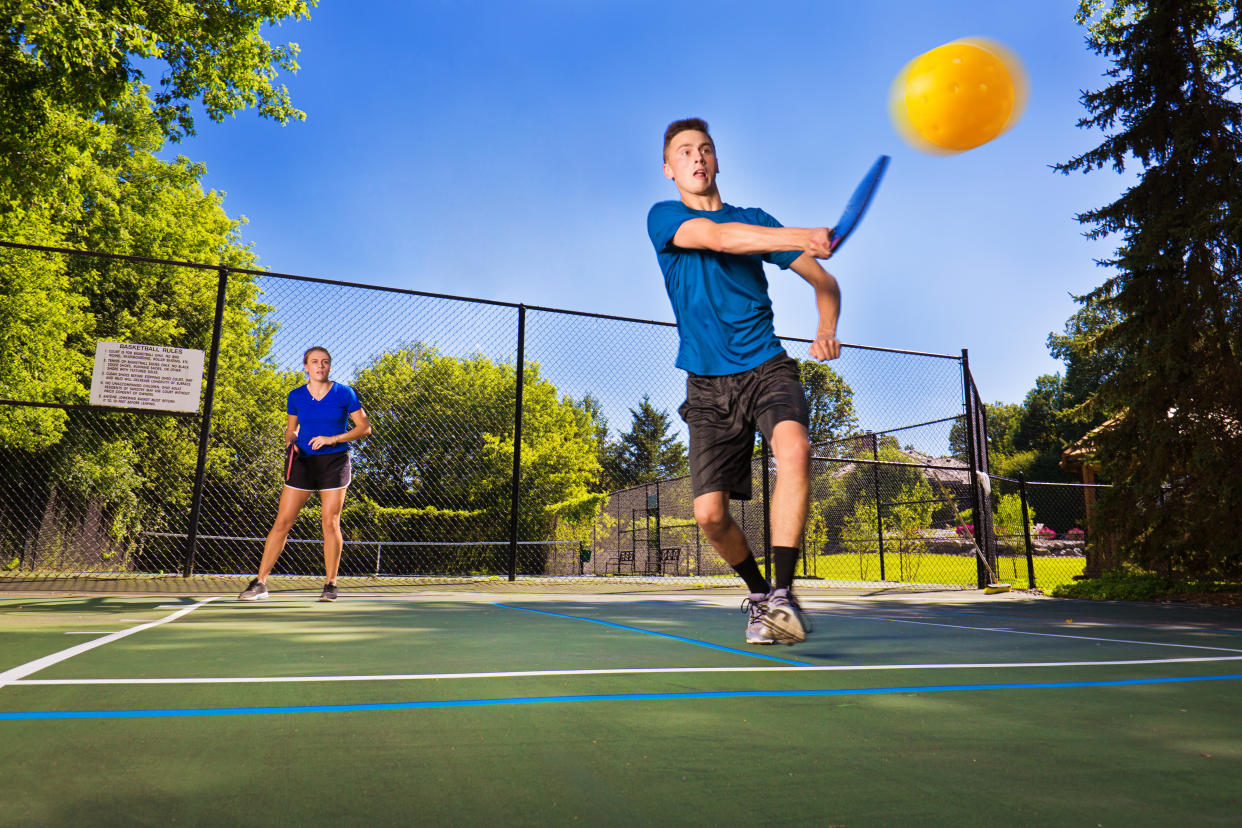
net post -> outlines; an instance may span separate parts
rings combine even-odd
[[[1036,589],[1035,573],[1033,563],[1033,547],[1030,532],[1028,508],[1028,496],[1025,473],[1019,470],[1018,475],[1021,510],[1029,584],[1029,588]]]
[[[218,270],[216,301],[212,339],[200,429],[196,466],[188,524],[185,554],[182,570],[182,577],[188,577],[192,574],[195,561],[198,527],[200,517],[207,451],[210,433],[224,312],[229,272],[228,267],[222,266]]]
[[[520,503],[521,453],[524,373],[524,347],[526,308],[525,304],[519,304],[515,377],[516,388],[514,418],[514,443],[511,500],[508,580],[513,583],[516,579]]]

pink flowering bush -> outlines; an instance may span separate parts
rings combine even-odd
[[[969,538],[973,537],[973,524],[968,524],[966,525],[957,525],[956,532],[959,537]]]
[[[1057,534],[1054,530],[1046,526],[1040,526],[1037,531],[1037,535],[1041,538],[1047,540],[1055,539]]]
[[[1067,539],[1074,540],[1083,540],[1085,537],[1085,531],[1078,527],[1074,527],[1066,532]]]

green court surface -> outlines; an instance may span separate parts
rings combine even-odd
[[[746,647],[739,590],[607,594],[467,592],[446,589],[395,594],[346,591],[337,603],[318,603],[310,590],[277,591],[270,600],[243,605],[230,595],[0,594],[0,757],[6,792],[2,825],[418,825],[1085,825],[1238,825],[1242,801],[1242,612],[1206,608],[1069,602],[1016,593],[988,596],[975,592],[864,595],[861,590],[806,589],[801,595],[816,628],[808,642],[794,647]]]

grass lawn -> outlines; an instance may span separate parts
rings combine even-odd
[[[976,558],[949,554],[885,552],[883,580],[917,584],[974,584],[976,580]],[[838,553],[809,556],[805,562],[805,575],[827,580],[866,581],[882,580],[879,553]],[[1082,574],[1086,558],[1075,556],[1034,556],[1036,588],[1049,590],[1059,585],[1073,582],[1074,576]],[[1001,581],[1010,583],[1016,588],[1030,588],[1025,555],[999,557],[996,575]],[[800,563],[799,575],[804,571]]]

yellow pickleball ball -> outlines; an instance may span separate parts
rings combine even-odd
[[[1011,51],[998,43],[980,38],[971,38],[952,42],[931,50],[911,60],[895,78],[890,95],[890,109],[895,126],[905,139],[916,148],[935,154],[952,154],[975,148],[996,138],[1013,126],[1020,117],[1026,101],[1026,79],[1022,64]]]

